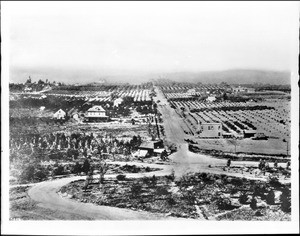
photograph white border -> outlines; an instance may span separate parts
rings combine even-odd
[[[8,192],[9,188],[9,148],[9,92],[8,88],[9,80],[9,36],[10,2],[1,2],[1,31],[2,42],[1,46],[2,56],[1,64],[2,68],[1,73],[1,175],[1,220],[1,230],[3,234],[22,234],[41,235],[45,234],[50,235],[133,235],[178,234],[252,234],[256,233],[267,234],[292,233],[299,233],[299,148],[299,89],[298,84],[299,78],[298,74],[299,36],[299,24],[295,31],[295,35],[291,41],[294,49],[293,61],[294,61],[291,83],[292,90],[291,95],[291,115],[292,119],[291,130],[291,138],[292,194],[292,220],[288,222],[261,222],[255,221],[247,222],[241,221],[237,222],[227,221],[196,221],[194,220],[158,221],[93,221],[89,222],[85,221],[9,221],[9,196]],[[299,2],[294,12],[290,13],[295,15],[295,21],[299,21]]]

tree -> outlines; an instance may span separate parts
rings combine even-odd
[[[65,174],[64,169],[65,168],[61,165],[58,166],[58,167],[53,170],[53,174],[56,175],[61,175]]]
[[[21,182],[26,181],[30,181],[34,179],[34,175],[35,169],[33,165],[29,164],[29,165],[25,167],[21,173],[20,177],[19,177],[21,181]]]
[[[253,210],[257,209],[257,201],[255,196],[253,196],[250,204],[251,209]]]
[[[291,194],[290,190],[286,187],[282,189],[282,194],[280,196],[281,205],[281,209],[285,212],[290,212],[291,210]]]
[[[30,75],[25,84],[31,84],[32,82]]]
[[[46,169],[42,168],[43,169],[39,169],[35,174],[35,178],[40,181],[44,180],[46,179],[48,175],[48,171]]]
[[[76,174],[80,173],[81,171],[81,165],[77,162],[76,162],[73,168],[73,173]]]
[[[99,168],[99,175],[100,173],[99,180],[99,185],[100,187],[102,183],[103,185],[104,180],[104,176],[108,170],[108,166],[105,162],[101,162]]]
[[[39,85],[45,84],[45,82],[43,80],[39,79],[38,82]]]
[[[270,190],[266,197],[266,202],[271,205],[273,205],[275,202],[275,195],[273,190]]]
[[[85,159],[84,163],[83,164],[82,171],[86,173],[87,176],[90,169],[90,163],[88,159]]]

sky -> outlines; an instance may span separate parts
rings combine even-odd
[[[9,60],[12,80],[17,80],[31,72],[39,76],[46,76],[51,73],[62,74],[66,71],[66,80],[70,79],[70,72],[77,73],[84,73],[88,76],[100,76],[115,75],[189,71],[193,72],[235,69],[255,69],[289,71],[295,56],[295,43],[298,39],[298,19],[299,3],[295,2],[23,2],[14,2],[3,5],[9,16]]]

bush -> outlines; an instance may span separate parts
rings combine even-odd
[[[257,209],[257,201],[255,197],[252,197],[252,199],[250,205],[251,209],[253,210]]]
[[[266,202],[271,205],[275,204],[275,194],[273,190],[270,190],[266,197]]]
[[[116,178],[118,181],[122,181],[126,179],[126,175],[120,174],[116,176]]]
[[[288,188],[284,188],[282,191],[282,193],[280,197],[281,205],[281,207],[282,211],[287,212],[291,212],[291,193],[289,189]]]
[[[136,197],[137,196],[139,196],[142,190],[142,186],[138,183],[133,183],[133,185],[131,187],[131,194]]]
[[[60,165],[61,166],[59,166],[53,170],[53,174],[56,175],[64,175],[65,174],[64,169],[64,167]]]
[[[169,193],[166,188],[167,187],[162,186],[158,186],[156,190],[156,194],[159,195],[168,195]]]
[[[19,178],[21,182],[26,181],[30,181],[34,179],[34,174],[35,170],[34,166],[30,165],[28,165],[28,166],[24,168]]]
[[[232,206],[230,198],[226,198],[222,197],[218,199],[216,203],[219,209],[222,210],[231,210],[232,208]]]
[[[35,173],[35,178],[40,181],[45,180],[46,179],[48,174],[47,171],[41,169],[39,170]]]
[[[246,193],[242,193],[239,198],[239,202],[242,204],[246,204],[248,199],[248,195]]]
[[[269,181],[269,185],[272,187],[276,188],[277,189],[281,187],[283,185],[278,181],[280,180],[276,177],[270,177]]]

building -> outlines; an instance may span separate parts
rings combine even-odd
[[[66,112],[61,109],[60,109],[55,113],[54,113],[53,117],[58,120],[64,120],[65,119],[67,114],[66,113]]]
[[[192,88],[194,89],[189,89],[187,92],[188,95],[196,95],[196,89]]]
[[[208,102],[214,102],[216,99],[216,97],[214,96],[210,96],[205,100]]]
[[[250,138],[255,136],[256,134],[256,130],[243,130],[244,138]]]
[[[119,107],[119,106],[123,101],[123,99],[122,98],[118,98],[114,100],[114,105],[115,107]]]
[[[24,92],[32,92],[32,88],[30,87],[25,87],[24,90]]]
[[[108,116],[106,116],[106,112],[102,107],[97,105],[98,106],[94,106],[88,109],[86,114],[85,116],[86,120],[90,122],[101,121],[106,121],[108,120]]]
[[[198,133],[200,138],[221,138],[223,134],[222,127],[222,123],[203,123],[199,122],[198,127]]]
[[[163,141],[161,140],[156,140],[158,141],[154,141],[144,142],[140,145],[138,149],[141,150],[146,150],[147,152],[150,156],[153,155],[160,153],[161,153],[163,148],[164,148]]]
[[[255,91],[255,89],[253,88],[245,87],[237,86],[239,87],[234,87],[233,90],[234,93],[254,93]]]

